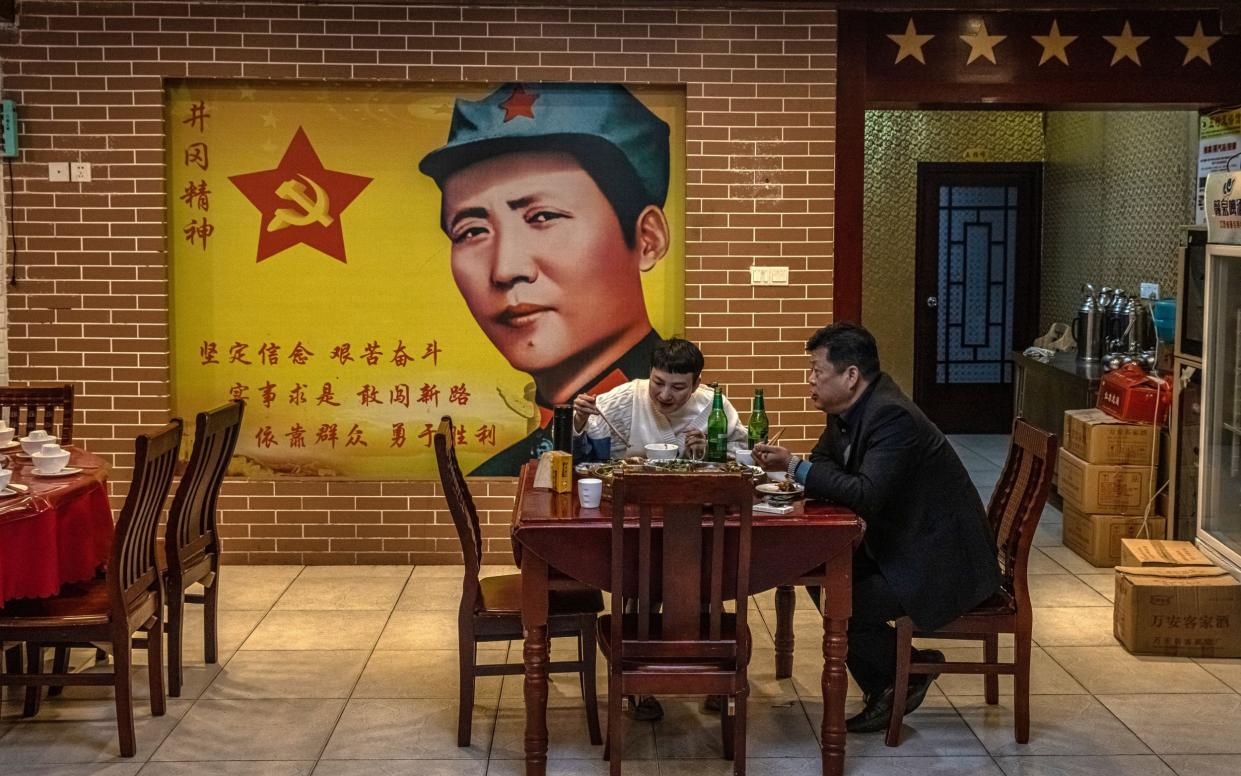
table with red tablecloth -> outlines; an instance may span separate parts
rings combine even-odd
[[[56,596],[63,584],[91,579],[106,562],[111,548],[114,525],[106,488],[108,466],[101,458],[85,451],[70,446],[71,456],[68,466],[82,469],[79,473],[53,478],[35,475],[29,457],[20,457],[20,449],[3,451],[9,460],[6,468],[13,470],[12,482],[27,487],[26,492],[0,497],[0,609],[8,599]]]

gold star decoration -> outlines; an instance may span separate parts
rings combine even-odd
[[[1198,20],[1193,36],[1175,36],[1178,41],[1187,48],[1183,64],[1183,67],[1195,59],[1202,59],[1207,65],[1211,65],[1210,48],[1213,44],[1220,40],[1222,36],[1209,36],[1204,34],[1202,23]]]
[[[1041,66],[1052,59],[1057,59],[1067,66],[1069,62],[1067,56],[1067,47],[1076,40],[1078,36],[1067,36],[1060,33],[1057,20],[1053,20],[1051,28],[1047,35],[1036,35],[1031,37],[1044,48],[1038,64]]]
[[[268,127],[275,128],[277,125],[277,118],[275,114],[269,111],[261,116],[264,127]]]
[[[989,35],[985,21],[982,21],[972,34],[959,36],[961,40],[969,44],[971,50],[966,64],[970,64],[980,57],[987,59],[993,64],[997,64],[994,47],[1006,39],[1006,35]]]
[[[1137,65],[1141,66],[1138,49],[1143,44],[1149,40],[1149,36],[1135,36],[1132,32],[1130,22],[1126,20],[1121,35],[1115,36],[1103,36],[1105,40],[1113,46],[1115,50],[1110,64],[1113,66],[1124,59],[1129,59]]]
[[[905,32],[900,35],[890,34],[886,36],[900,47],[894,63],[899,63],[907,57],[912,57],[922,64],[927,64],[921,48],[935,36],[929,34],[923,35],[918,34],[913,19],[909,18]]]

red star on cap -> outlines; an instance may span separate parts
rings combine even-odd
[[[533,120],[533,103],[538,99],[540,95],[527,93],[521,86],[515,86],[509,98],[498,106],[505,110],[504,123],[522,115]]]
[[[278,166],[274,169],[230,176],[230,180],[260,212],[261,219],[256,262],[260,262],[292,246],[303,243],[345,264],[346,256],[340,215],[373,179],[326,169],[322,164],[303,129],[299,127]]]

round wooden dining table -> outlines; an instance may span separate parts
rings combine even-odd
[[[49,477],[35,474],[30,459],[21,455],[20,447],[0,451],[9,460],[5,466],[13,472],[11,483],[17,487],[6,488],[0,499],[0,609],[10,599],[55,596],[64,584],[91,579],[107,561],[112,542],[114,525],[106,488],[108,466],[104,460],[88,452],[69,446],[71,454],[68,466],[80,470],[63,476]]]

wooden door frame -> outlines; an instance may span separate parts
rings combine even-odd
[[[863,200],[865,146],[865,113],[867,109],[964,110],[1151,109],[1197,110],[1215,105],[1241,104],[1241,78],[1228,78],[1212,82],[1194,78],[1174,83],[1163,80],[1150,84],[1124,80],[1105,89],[1094,82],[1077,85],[1022,83],[989,83],[984,92],[977,85],[946,81],[928,89],[924,85],[916,95],[890,93],[888,84],[879,84],[867,79],[869,27],[891,12],[842,9],[837,12],[837,57],[835,205],[833,228],[833,320],[862,321],[863,227],[864,223]],[[1056,2],[1057,9],[1097,10],[1099,4],[1065,2]],[[912,3],[902,13],[920,15],[934,12],[917,10]],[[1002,13],[1000,2],[994,9],[980,13]],[[1025,13],[1018,6],[1011,13]]]
[[[914,365],[912,397],[931,416],[927,403],[934,403],[936,398],[926,394],[934,382],[937,359],[935,347],[937,328],[923,307],[927,289],[935,289],[931,294],[938,297],[939,256],[936,250],[938,241],[930,238],[939,233],[939,211],[935,185],[930,181],[957,176],[1018,176],[1026,179],[1032,206],[1019,211],[1018,234],[1029,235],[1030,260],[1023,263],[1017,259],[1012,317],[1013,348],[1018,348],[1038,335],[1040,299],[1037,293],[1041,278],[1041,214],[1043,162],[983,163],[919,162],[917,166],[917,202],[915,256],[914,321]],[[1013,405],[1011,394],[1003,404],[1003,410],[1011,415]],[[961,433],[987,433],[980,427],[975,429],[960,429]],[[999,424],[993,432],[1002,433],[1008,424]]]

